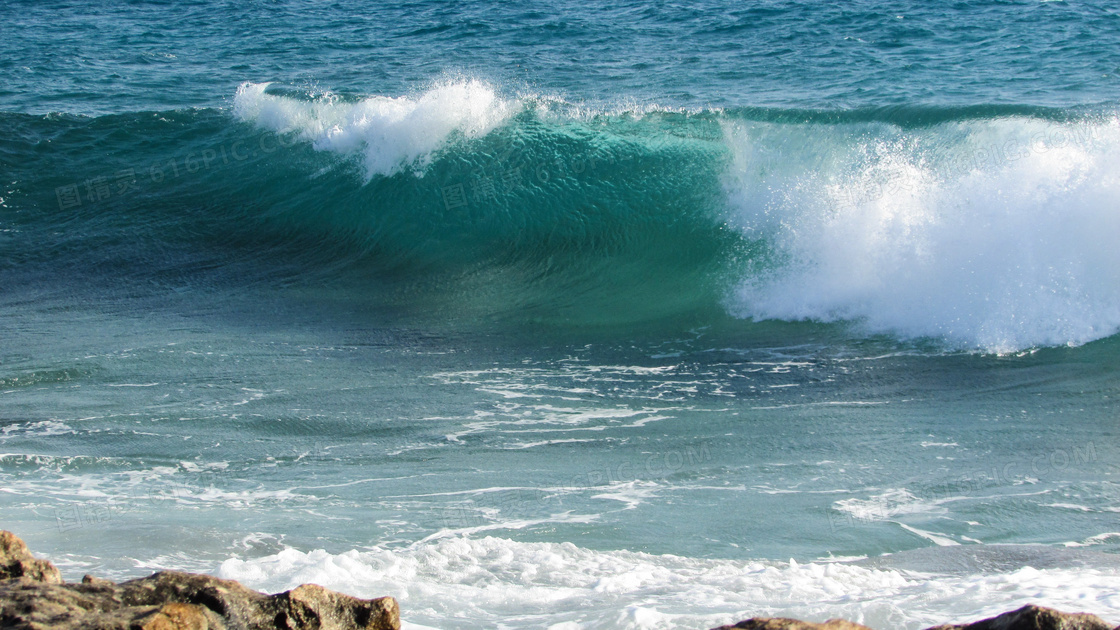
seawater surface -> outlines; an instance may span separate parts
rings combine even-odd
[[[1107,2],[807,3],[703,4],[629,3],[200,3],[11,2],[0,10],[0,522],[76,579],[86,572],[120,580],[167,568],[207,572],[274,593],[309,581],[359,596],[396,596],[406,628],[705,628],[757,615],[852,619],[882,630],[966,621],[1033,603],[1120,619],[1120,503],[1117,400],[1120,392],[1120,61],[1120,14]]]

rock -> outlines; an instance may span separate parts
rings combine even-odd
[[[390,597],[368,600],[351,597],[310,583],[272,597],[250,589],[237,582],[204,575],[167,571],[118,584],[88,575],[78,584],[64,584],[56,567],[49,562],[33,558],[22,541],[8,532],[0,531],[0,624],[0,628],[36,630],[76,630],[80,628],[96,628],[100,630],[320,630],[400,630],[399,611],[396,601]]]
[[[726,625],[711,630],[736,630],[740,629],[749,630],[872,630],[868,627],[841,619],[831,619],[821,623],[808,622],[789,618],[764,618],[760,617],[741,621],[734,625]]]
[[[1105,622],[1095,615],[1080,613],[1064,613],[1053,609],[1032,605],[1028,605],[1016,610],[969,624],[952,625],[948,624],[931,627],[926,630],[1114,630],[1112,625]]]
[[[1050,608],[1028,605],[1017,610],[994,617],[969,624],[952,625],[948,624],[931,627],[925,630],[1120,630],[1120,625],[1115,628],[1095,615],[1080,613],[1064,613]],[[815,623],[783,618],[752,618],[733,625],[722,626],[711,630],[869,630],[866,626],[839,619],[832,619],[823,623]]]
[[[313,584],[304,584],[291,591],[277,596],[287,598],[287,612],[290,618],[298,623],[293,627],[322,628],[367,628],[371,630],[389,630],[399,628],[399,621],[394,621],[394,626],[385,620],[399,620],[399,610],[395,599],[388,597],[372,600],[359,600],[324,588]]]
[[[60,572],[51,562],[34,558],[23,541],[11,532],[0,530],[0,580],[24,578],[39,582],[58,584],[63,582]]]
[[[131,606],[148,606],[170,601],[193,604],[207,608],[223,619],[232,627],[267,630],[275,628],[289,630],[303,628],[330,629],[399,630],[399,610],[395,600],[389,597],[370,600],[358,599],[311,584],[303,585],[291,591],[269,596],[247,588],[237,582],[204,575],[165,571],[117,585],[117,591],[123,604]]]
[[[39,583],[27,580],[10,580],[0,583],[0,627],[42,630],[76,630],[82,628],[95,628],[107,630],[128,630],[134,628],[146,628],[150,630],[166,630],[174,628],[216,630],[225,628],[222,620],[209,611],[200,607],[176,604],[164,613],[162,606],[123,606],[113,590],[97,586]]]
[[[83,576],[81,583],[84,585],[106,588],[110,588],[115,587],[115,583],[105,579],[95,577],[89,574]]]
[[[272,624],[273,618],[281,611],[271,604],[272,598],[244,586],[237,582],[204,575],[172,571],[162,571],[147,577],[124,582],[115,586],[115,592],[124,606],[154,606],[169,602],[191,604],[204,607],[225,620],[231,627],[259,628],[286,627]],[[270,617],[266,622],[262,616]]]
[[[162,606],[157,610],[134,621],[130,627],[139,626],[140,630],[207,630],[216,629],[225,626],[213,625],[211,619],[212,615],[201,607],[189,604],[169,603]]]

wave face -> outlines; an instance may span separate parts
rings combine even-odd
[[[231,108],[87,117],[4,115],[5,149],[19,165],[5,204],[33,210],[12,215],[28,246],[12,254],[20,261],[75,268],[114,266],[121,277],[175,283],[203,268],[211,274],[198,282],[262,280],[334,288],[336,300],[387,303],[462,320],[498,318],[565,325],[624,325],[680,318],[700,324],[728,319],[806,321],[839,326],[849,334],[933,340],[948,347],[1001,352],[1094,341],[1120,331],[1120,179],[1120,122],[1111,112],[1004,106],[895,108],[859,110],[592,108],[531,94],[507,95],[480,81],[457,78],[399,97],[338,95],[271,84],[243,84]],[[114,176],[131,171],[136,181],[128,188]]]

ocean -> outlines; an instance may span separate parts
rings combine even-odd
[[[969,621],[1033,603],[1120,619],[1120,9],[1106,0],[916,2],[519,2],[10,1],[0,8],[0,523],[77,581],[85,572],[120,581],[165,568],[209,573],[273,593],[310,581],[360,597],[397,597],[405,628],[704,629],[752,616],[843,617],[883,630]]]

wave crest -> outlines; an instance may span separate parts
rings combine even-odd
[[[241,119],[281,133],[297,133],[302,139],[312,142],[315,148],[345,154],[362,153],[368,177],[393,174],[408,169],[419,171],[430,163],[434,152],[443,147],[455,133],[467,139],[483,136],[499,126],[520,109],[520,101],[500,99],[490,87],[476,80],[441,83],[415,97],[395,97],[372,96],[356,102],[347,102],[330,93],[312,100],[301,100],[268,93],[269,83],[243,83],[234,97],[234,114]]]

